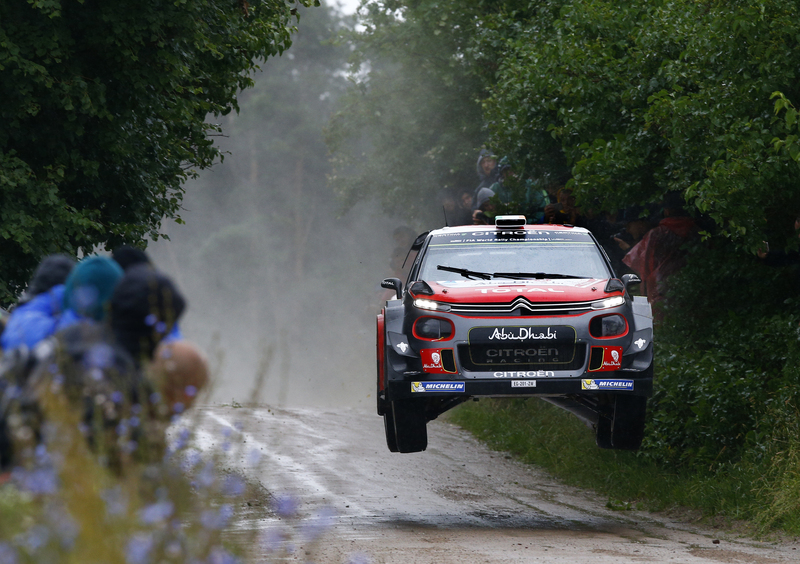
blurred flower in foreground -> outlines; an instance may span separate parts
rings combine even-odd
[[[155,544],[152,534],[146,533],[136,533],[129,541],[126,547],[125,553],[125,557],[128,564],[148,564],[150,560],[150,556]]]
[[[355,553],[350,556],[346,564],[371,564],[371,559],[366,554],[362,553]]]
[[[302,524],[300,530],[301,534],[306,541],[311,542],[318,539],[332,527],[336,513],[334,509],[329,507],[325,507],[318,512],[315,516]]]
[[[295,516],[299,506],[299,502],[295,497],[288,495],[279,495],[273,501],[272,506],[277,515],[282,518],[289,518]]]
[[[0,542],[0,564],[17,564],[19,561],[17,554],[14,548],[9,544],[4,542]]]
[[[165,521],[172,516],[174,509],[174,505],[169,501],[163,500],[150,505],[140,510],[139,515],[140,521],[148,525]]]

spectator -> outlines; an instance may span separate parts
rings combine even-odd
[[[55,329],[60,330],[74,324],[83,319],[98,321],[104,320],[108,311],[109,301],[117,283],[122,278],[123,270],[114,260],[106,257],[94,256],[85,258],[77,264],[68,277],[65,284],[63,300],[63,311]]]
[[[496,195],[490,188],[482,188],[477,195],[477,208],[473,213],[473,224],[484,225],[493,223],[495,215],[495,207],[492,198]]]
[[[21,302],[10,315],[5,329],[0,337],[0,345],[5,353],[23,345],[31,349],[43,339],[53,334],[63,309],[64,283],[75,265],[74,259],[65,255],[56,254],[44,258],[35,271]]]
[[[145,264],[152,265],[152,263],[145,251],[133,246],[123,245],[112,250],[111,258],[119,264],[123,271],[127,271],[131,267],[140,264]]]
[[[479,183],[474,191],[472,205],[473,212],[479,208],[478,201],[478,194],[482,188],[489,188],[499,179],[499,170],[497,166],[498,157],[487,149],[481,149],[476,165],[476,171],[479,178]]]
[[[642,278],[649,303],[654,303],[663,299],[666,291],[667,278],[679,270],[684,264],[683,244],[697,234],[695,220],[688,216],[683,208],[680,195],[670,192],[664,199],[664,217],[657,226],[646,233],[639,242],[634,245],[623,259],[624,264],[628,265]]]

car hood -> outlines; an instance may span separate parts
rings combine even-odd
[[[619,295],[621,292],[606,293],[604,289],[608,279],[502,280],[476,280],[427,282],[435,294],[425,298],[448,303],[506,303],[521,295],[534,302],[560,302],[589,301],[602,299],[610,295]]]

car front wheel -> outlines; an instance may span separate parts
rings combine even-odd
[[[408,453],[424,451],[427,447],[427,434],[424,404],[417,400],[397,400],[390,403],[391,409],[390,413],[392,421],[386,421],[387,445],[390,433],[389,426],[393,421],[394,434],[397,448],[397,452]]]

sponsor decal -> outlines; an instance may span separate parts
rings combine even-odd
[[[593,379],[581,379],[581,390],[615,390],[632,391],[634,388],[634,380]]]
[[[532,287],[534,288],[495,288],[491,289],[481,288],[477,288],[474,290],[482,294],[495,293],[495,294],[502,293],[508,293],[513,292],[520,293],[563,293],[567,291],[548,287],[546,288]]]
[[[411,382],[411,393],[417,393],[442,392],[465,392],[465,382]]]
[[[403,353],[404,353],[409,349],[409,345],[405,342],[399,342],[401,343],[397,344],[397,348]]]
[[[544,330],[538,327],[511,327],[507,333],[505,328],[495,328],[493,333],[489,336],[489,340],[500,340],[504,341],[515,340],[553,340],[557,338],[557,334],[548,327]]]
[[[442,349],[422,349],[420,352],[420,357],[422,361],[424,371],[428,373],[438,374],[449,373],[455,373],[455,371],[449,371],[445,369],[442,363]]]
[[[593,372],[608,371],[615,371],[621,369],[622,354],[623,348],[618,346],[593,346],[592,349],[593,354],[598,349],[602,350],[602,364],[596,368],[589,368],[589,371]]]
[[[538,370],[540,371],[506,371],[494,372],[494,378],[540,378],[555,377],[555,373],[551,371]]]
[[[645,345],[647,341],[645,339],[641,338],[634,342],[638,349],[642,349],[644,345]]]
[[[536,387],[536,380],[511,380],[511,388],[521,388]]]

